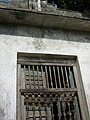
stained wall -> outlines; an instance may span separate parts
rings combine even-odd
[[[0,120],[16,120],[16,95],[17,75],[17,52],[34,53],[45,53],[50,54],[69,55],[77,55],[79,62],[81,73],[85,91],[87,103],[88,103],[89,112],[90,114],[90,33],[81,32],[75,31],[68,31],[53,29],[35,28],[28,26],[8,25],[1,24],[0,27]]]

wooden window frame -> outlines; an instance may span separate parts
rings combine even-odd
[[[22,110],[20,103],[21,105],[21,100],[22,102],[20,95],[21,97],[20,89],[19,87],[21,83],[19,82],[21,82],[20,79],[20,65],[24,63],[26,65],[28,65],[30,63],[34,64],[34,65],[38,63],[39,66],[39,64],[42,65],[47,65],[48,62],[51,65],[55,64],[56,65],[62,65],[66,66],[69,65],[73,65],[74,72],[75,76],[76,85],[78,90],[78,96],[80,108],[82,119],[83,120],[89,120],[89,115],[86,99],[84,89],[82,81],[82,77],[81,76],[79,64],[77,56],[63,55],[47,54],[43,54],[29,53],[31,54],[27,53],[17,53],[17,120],[22,120],[21,117],[22,119],[21,108]],[[23,111],[22,112],[23,114]]]

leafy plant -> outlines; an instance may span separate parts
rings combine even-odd
[[[78,11],[83,11],[85,9],[90,9],[90,0],[48,0],[48,2],[52,3],[57,4],[57,7],[63,9],[73,10]]]
[[[73,10],[79,10],[81,6],[81,0],[58,0],[57,3],[57,5],[59,8]]]

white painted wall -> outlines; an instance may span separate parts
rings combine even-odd
[[[79,60],[80,67],[85,90],[87,100],[89,109],[89,113],[90,111],[90,42],[90,36],[83,33],[66,32],[58,30],[57,31],[53,30],[43,30],[26,27],[14,27],[13,29],[8,27],[2,26],[0,28],[1,29],[0,40],[0,120],[16,120],[16,90],[17,70],[17,52],[39,53],[59,54],[66,55],[77,55]],[[79,41],[84,41],[82,42],[77,42]],[[12,31],[14,32],[9,32]],[[16,34],[11,34],[14,33]]]

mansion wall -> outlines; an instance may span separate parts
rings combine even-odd
[[[81,73],[85,91],[87,103],[88,103],[89,112],[90,114],[90,33],[81,32],[75,31],[67,31],[55,29],[39,28],[35,28],[28,26],[24,26],[5,24],[6,25],[2,24],[0,26],[0,120],[16,120],[16,98],[17,72],[17,52],[34,53],[45,53],[49,54],[68,55],[77,55],[79,62]]]

